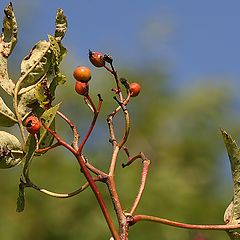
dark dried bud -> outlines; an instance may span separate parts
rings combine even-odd
[[[105,54],[103,58],[105,61],[111,64],[112,64],[113,60],[112,56]]]

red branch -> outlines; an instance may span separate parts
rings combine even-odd
[[[130,225],[134,225],[136,223],[140,221],[147,221],[160,223],[171,226],[188,229],[209,230],[225,230],[238,229],[240,228],[240,224],[234,225],[205,225],[191,224],[183,223],[166,219],[152,216],[146,215],[135,215],[130,220],[129,219]]]

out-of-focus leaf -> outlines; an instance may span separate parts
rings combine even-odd
[[[240,222],[240,184],[239,186],[240,178],[240,150],[236,143],[232,138],[226,131],[222,130],[221,129],[222,134],[228,154],[231,165],[232,176],[233,178],[234,188],[233,199],[226,211],[225,216],[227,223],[232,224],[239,224]]]
[[[0,96],[0,126],[8,127],[12,126],[17,123],[17,121],[15,115],[7,106],[4,102],[2,98]]]
[[[17,212],[21,212],[24,211],[25,207],[25,191],[24,191],[25,189],[22,183],[20,183],[19,186],[18,196],[17,201],[17,205],[16,210]]]
[[[67,27],[68,25],[66,16],[64,14],[62,9],[58,9],[56,17],[56,27],[54,37],[55,37],[57,41],[61,41],[61,40],[65,35],[65,31],[66,33]]]
[[[44,41],[39,41],[33,48],[28,56],[25,57],[21,64],[21,75],[22,75],[20,79],[23,79],[20,85],[21,88],[26,87],[27,87],[36,83],[48,72],[51,62],[51,52],[49,48],[50,48],[50,42],[43,40]]]
[[[4,131],[0,131],[0,168],[4,169],[13,167],[19,164],[21,161],[23,157],[23,153],[22,146],[19,140],[13,135]]]

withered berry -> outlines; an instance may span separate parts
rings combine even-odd
[[[96,67],[104,67],[105,65],[104,55],[102,53],[98,52],[96,52],[89,50],[89,59],[92,64]]]

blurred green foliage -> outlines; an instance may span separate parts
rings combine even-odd
[[[177,88],[163,72],[146,69],[131,71],[126,71],[119,69],[120,76],[128,78],[130,82],[138,81],[142,88],[141,94],[132,100],[128,107],[131,115],[131,130],[127,146],[133,155],[142,150],[152,160],[149,176],[143,198],[136,213],[149,214],[183,222],[204,224],[223,223],[223,214],[231,198],[231,187],[229,179],[230,170],[222,139],[218,127],[231,126],[232,130],[237,129],[237,118],[234,122],[233,107],[234,97],[229,86],[208,84],[200,86],[192,86],[184,88]],[[26,190],[26,210],[20,214],[15,212],[17,193],[20,171],[20,167],[7,170],[2,170],[0,176],[0,227],[1,239],[8,240],[17,239],[21,240],[88,239],[110,239],[109,231],[93,194],[89,189],[70,199],[61,200],[48,197],[30,189]],[[61,192],[76,190],[85,181],[75,160],[65,149],[58,148],[41,157],[36,158],[33,163],[31,175],[34,182],[42,187]],[[108,131],[106,121],[106,115],[112,111],[117,104],[112,98],[113,94],[110,89],[114,86],[111,76],[100,69],[94,71],[90,89],[92,97],[97,100],[96,94],[101,93],[104,100],[102,111],[95,129],[86,146],[85,153],[92,163],[104,170],[108,168],[111,157],[111,146],[108,141]],[[62,101],[61,110],[68,115],[79,128],[81,135],[85,133],[91,119],[91,113],[83,101],[82,97],[73,93],[74,82],[69,71],[68,81],[63,89],[58,91],[55,103]],[[130,167],[122,169],[120,164],[126,160],[125,154],[120,154],[116,171],[116,182],[119,194],[122,201],[123,209],[129,210],[136,194],[140,178],[141,162],[136,162]],[[168,240],[191,239],[192,231],[170,227],[154,223],[142,223],[137,224],[130,229],[130,239],[161,239]],[[58,121],[57,132],[67,140],[71,140],[71,132],[62,121]],[[209,239],[223,240],[228,238],[225,232],[206,231],[202,233]],[[117,135],[121,136],[124,125],[122,115],[114,119]],[[112,206],[105,186],[98,183],[113,215]]]

